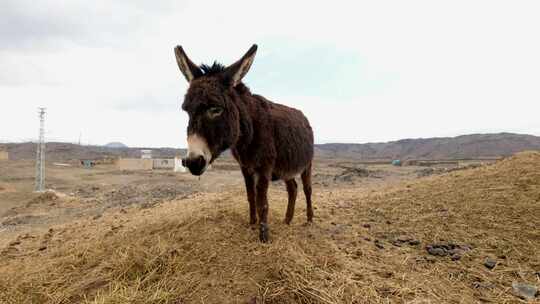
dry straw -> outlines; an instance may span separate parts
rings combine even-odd
[[[538,227],[540,212],[540,153],[528,152],[500,161],[493,165],[421,179],[374,192],[348,188],[315,191],[316,218],[313,226],[304,226],[303,200],[297,202],[296,218],[292,226],[282,224],[286,202],[283,190],[273,189],[270,194],[272,240],[271,244],[261,244],[247,224],[247,205],[242,188],[225,193],[194,195],[186,199],[167,203],[150,209],[128,209],[127,213],[111,212],[96,220],[91,219],[55,227],[44,235],[21,236],[3,250],[0,261],[0,303],[459,303],[516,303],[520,301],[510,290],[513,280],[539,285],[540,257],[540,231]],[[430,256],[425,249],[425,244],[450,243],[471,248],[454,261],[448,256]],[[488,256],[498,262],[491,271],[483,265]]]

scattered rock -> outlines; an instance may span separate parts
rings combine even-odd
[[[377,239],[374,241],[375,246],[380,249],[384,249],[384,244],[383,246],[382,242]]]
[[[493,259],[488,257],[484,262],[484,266],[488,268],[488,269],[492,269],[497,265],[497,261]]]
[[[40,251],[46,250],[47,248],[47,246],[43,246],[45,245],[41,246],[37,249]]]
[[[436,244],[430,244],[426,245],[426,249],[428,253],[435,256],[439,256],[443,257],[446,256],[450,256],[452,260],[459,260],[467,250],[468,251],[471,250],[469,246],[464,245],[460,245],[452,243],[438,243]]]
[[[362,225],[364,226],[362,227],[367,228],[371,228],[371,225],[367,223]]]
[[[407,245],[415,246],[420,244],[420,241],[410,236],[401,236],[392,241],[391,243],[395,246],[400,247],[404,244],[409,244]]]
[[[538,292],[538,288],[535,286],[530,284],[514,282],[512,284],[513,291],[515,295],[523,299],[528,300],[533,300],[536,296]]]
[[[459,253],[455,253],[451,256],[451,260],[453,261],[457,261],[461,259],[462,257],[463,256]]]
[[[448,252],[443,248],[436,247],[432,247],[428,245],[426,248],[429,254],[437,256],[444,256],[448,255]]]

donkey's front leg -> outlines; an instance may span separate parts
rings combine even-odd
[[[257,213],[258,213],[260,229],[259,234],[259,238],[261,242],[267,242],[269,238],[268,223],[267,224],[268,212],[268,202],[267,195],[270,179],[270,174],[258,174],[256,189],[256,195]]]
[[[248,169],[242,168],[242,173],[244,177],[247,194],[248,204],[249,202],[250,225],[255,225],[257,221],[256,209],[255,200],[255,182],[253,174],[249,173]]]

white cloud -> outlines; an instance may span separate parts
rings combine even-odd
[[[294,57],[302,50],[322,45],[343,50],[362,58],[365,78],[358,79],[357,88],[367,79],[377,79],[384,75],[395,75],[391,85],[368,94],[359,89],[356,95],[346,99],[319,96],[316,83],[297,94],[268,90],[263,86],[252,90],[276,101],[298,106],[309,116],[318,141],[382,141],[407,137],[441,136],[475,132],[514,131],[540,135],[540,123],[537,117],[540,107],[540,56],[540,40],[536,38],[540,20],[537,16],[540,6],[536,1],[369,1],[336,1],[319,4],[312,1],[274,1],[263,4],[250,1],[187,1],[177,4],[168,1],[154,9],[145,2],[136,3],[103,1],[93,5],[81,1],[67,7],[50,1],[34,10],[25,3],[19,4],[29,19],[46,20],[38,24],[52,24],[59,28],[72,27],[66,33],[45,29],[38,32],[42,37],[27,35],[24,44],[7,47],[0,41],[0,97],[4,108],[0,113],[0,139],[20,140],[35,136],[37,129],[36,106],[49,106],[50,138],[74,141],[83,131],[83,137],[96,144],[116,140],[132,145],[167,146],[183,146],[187,116],[179,111],[180,101],[187,87],[176,66],[172,51],[173,45],[182,44],[195,62],[210,62],[216,59],[229,64],[244,53],[254,41],[261,47],[246,83],[257,78],[257,62],[281,52]],[[0,39],[7,39],[17,33],[17,27],[4,28]],[[321,73],[314,61],[312,70],[282,77],[301,77],[307,73]],[[355,81],[346,81],[353,92]],[[276,73],[285,69],[276,65]]]

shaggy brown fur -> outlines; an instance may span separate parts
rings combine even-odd
[[[307,221],[312,222],[313,212],[311,197],[311,172],[313,153],[313,134],[310,124],[301,111],[270,101],[259,95],[254,94],[240,81],[248,71],[258,47],[254,45],[240,60],[228,67],[215,63],[211,66],[203,65],[199,68],[188,58],[180,46],[175,48],[176,58],[181,71],[190,83],[182,108],[190,115],[187,131],[189,140],[195,138],[204,144],[198,146],[196,150],[191,147],[185,162],[191,173],[197,175],[202,174],[208,165],[224,151],[230,148],[233,155],[240,165],[245,181],[249,205],[251,225],[259,222],[259,239],[264,242],[268,241],[268,209],[267,192],[270,181],[281,179],[285,181],[288,194],[288,205],[285,221],[288,225],[293,217],[297,191],[295,177],[300,174],[307,203]]]

